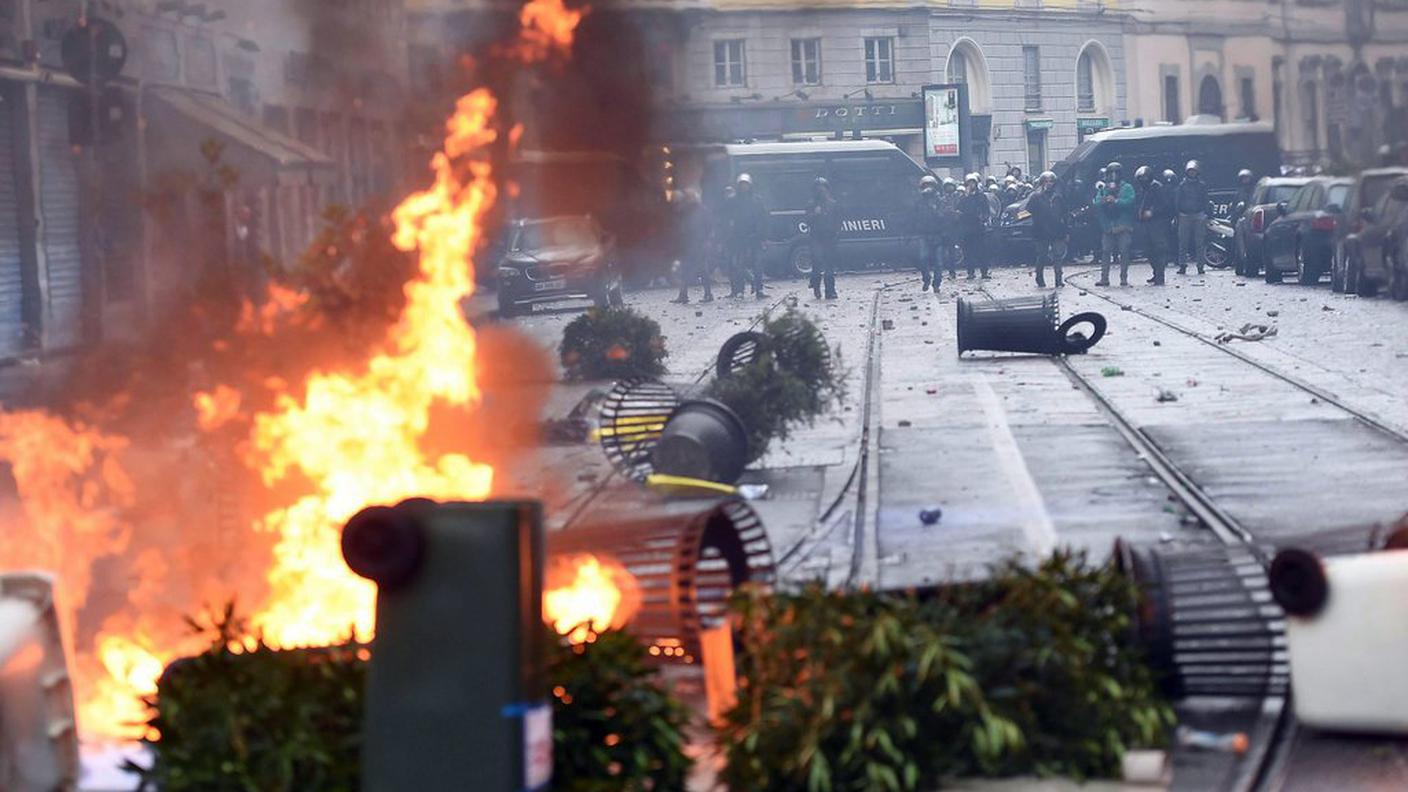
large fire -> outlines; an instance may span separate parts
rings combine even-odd
[[[557,632],[576,645],[594,640],[594,633],[610,628],[619,630],[631,619],[640,606],[640,594],[634,577],[618,563],[588,554],[554,557],[547,568],[543,597],[544,618]]]
[[[418,272],[405,287],[406,306],[383,340],[361,365],[317,368],[298,385],[269,376],[261,384],[274,407],[257,411],[246,385],[221,383],[191,395],[192,420],[213,442],[233,434],[227,445],[283,501],[255,520],[251,530],[272,536],[272,556],[264,583],[266,594],[253,606],[248,624],[272,647],[328,644],[372,635],[374,587],[348,570],[338,548],[342,523],[364,506],[419,496],[470,501],[490,496],[495,470],[463,445],[435,435],[432,417],[446,410],[472,411],[480,398],[475,335],[461,307],[474,290],[472,257],[480,244],[484,219],[497,197],[486,149],[497,140],[495,97],[483,88],[461,97],[446,125],[444,144],[431,163],[432,185],[406,198],[393,212],[395,247],[418,256]],[[152,695],[165,664],[193,648],[179,637],[181,625],[156,627],[156,617],[179,622],[176,608],[203,604],[199,600],[156,608],[162,581],[182,566],[215,562],[192,548],[132,552],[123,510],[134,502],[133,486],[120,459],[129,439],[80,421],[29,411],[0,413],[0,461],[10,465],[19,499],[18,513],[6,515],[0,537],[0,570],[34,568],[56,572],[62,592],[67,640],[75,652],[81,727],[86,736],[140,737],[146,713],[140,697]],[[530,0],[521,12],[522,31],[507,53],[528,61],[567,51],[582,12],[568,9],[558,0]],[[87,600],[96,562],[126,556],[132,577],[124,607],[104,617],[92,640],[78,641],[74,616]],[[237,330],[278,339],[283,316],[303,306],[305,296],[277,287],[262,306],[246,308]],[[209,595],[230,583],[214,572],[194,597]]]

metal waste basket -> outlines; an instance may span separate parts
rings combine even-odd
[[[964,352],[976,350],[1054,355],[1082,354],[1102,338],[1106,330],[1106,320],[1101,314],[1090,312],[1078,314],[1061,323],[1057,295],[1051,295],[980,301],[959,300],[957,315],[957,345],[960,358]],[[1089,336],[1076,330],[1083,325],[1090,325]]]

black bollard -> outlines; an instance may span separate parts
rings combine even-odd
[[[392,508],[374,507],[357,514],[344,529],[341,546],[349,567],[377,583],[376,630],[366,694],[361,789],[365,792],[448,792],[469,789],[498,792],[545,788],[552,777],[551,709],[544,679],[544,632],[541,602],[544,544],[540,505],[530,502],[448,503],[413,500]]]

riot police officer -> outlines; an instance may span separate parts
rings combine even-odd
[[[964,191],[958,199],[958,209],[960,217],[959,236],[969,280],[975,278],[975,269],[980,268],[985,279],[989,277],[985,246],[985,238],[987,226],[991,212],[991,205],[987,195],[980,190],[980,177],[975,173],[970,173],[965,178]]]
[[[1063,287],[1062,263],[1066,254],[1066,244],[1068,233],[1066,210],[1056,185],[1056,176],[1052,171],[1046,171],[1039,175],[1037,188],[1028,201],[1027,208],[1032,218],[1032,232],[1036,244],[1035,267],[1035,278],[1038,287],[1045,288],[1044,269],[1048,263],[1053,267],[1056,287]]]
[[[1136,172],[1137,211],[1136,216],[1137,237],[1145,250],[1152,269],[1152,277],[1146,282],[1155,285],[1164,285],[1171,224],[1174,213],[1171,187],[1154,178],[1153,169],[1146,165],[1139,168]]]
[[[1177,223],[1178,248],[1175,257],[1179,274],[1186,274],[1185,254],[1191,246],[1198,274],[1204,274],[1205,266],[1203,251],[1206,235],[1207,212],[1209,203],[1208,187],[1201,178],[1199,162],[1190,159],[1185,166],[1185,176],[1178,186],[1175,195],[1175,207],[1178,214]]]
[[[1118,260],[1120,267],[1120,286],[1128,286],[1128,271],[1134,226],[1135,192],[1132,186],[1123,180],[1122,165],[1112,161],[1106,168],[1107,177],[1103,187],[1098,190],[1092,203],[1097,213],[1102,233],[1102,249],[1104,256],[1101,265],[1101,277],[1096,285],[1109,286],[1109,266]]]
[[[807,211],[808,232],[812,257],[812,267],[810,283],[814,296],[818,299],[822,298],[822,285],[824,279],[825,289],[825,299],[837,299],[835,279],[837,237],[839,233],[839,220],[837,204],[831,193],[828,181],[822,176],[814,180],[812,201]]]
[[[943,198],[939,195],[937,178],[926,174],[920,181],[920,189],[911,212],[911,232],[917,241],[919,257],[919,267],[922,279],[921,291],[928,291],[931,286],[937,294],[942,275],[941,271],[944,261],[943,248],[945,244],[943,224]]]
[[[765,298],[762,269],[758,259],[762,246],[769,216],[766,209],[754,191],[751,175],[743,172],[736,180],[736,194],[732,202],[731,227],[735,259],[731,279],[731,291],[729,297],[743,297],[745,281],[751,279],[753,293],[760,299]]]

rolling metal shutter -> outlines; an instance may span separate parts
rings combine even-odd
[[[0,90],[0,358],[12,357],[21,353],[27,345],[23,309],[23,266],[19,225],[19,180],[16,173],[17,155],[16,144],[20,137],[15,130],[23,117],[18,104],[21,91],[6,88]]]
[[[41,189],[40,207],[43,218],[41,245],[45,254],[49,306],[45,336],[48,348],[76,347],[82,340],[84,291],[82,258],[80,244],[80,185],[77,168],[78,157],[70,143],[68,119],[69,93],[61,89],[40,88],[38,95],[39,178]]]

